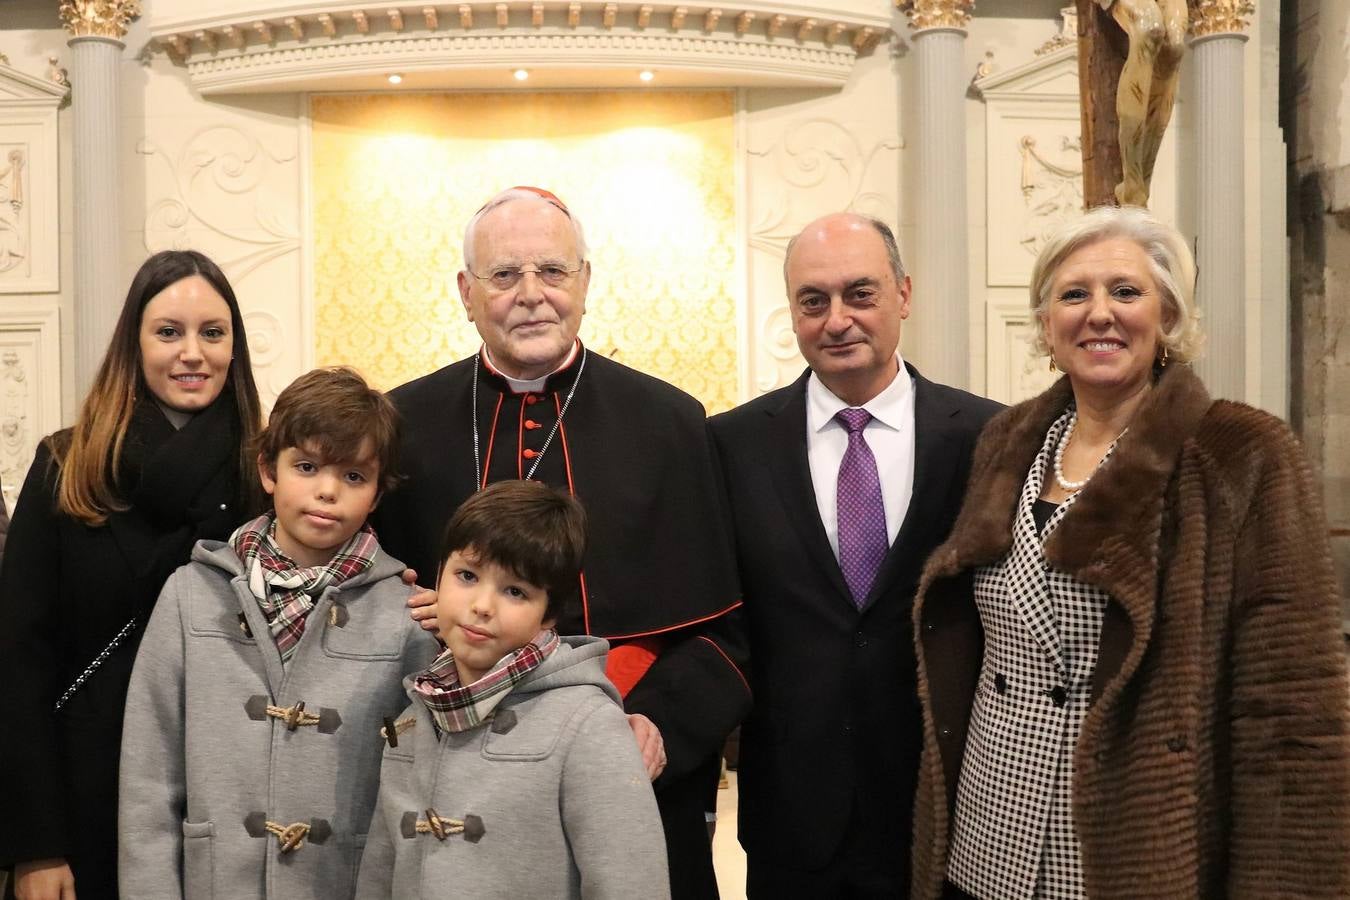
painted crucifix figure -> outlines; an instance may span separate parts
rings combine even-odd
[[[1150,182],[1161,141],[1172,114],[1188,22],[1187,0],[1080,0],[1081,37],[1087,46],[1080,46],[1080,83],[1084,106],[1085,179],[1092,170],[1097,186],[1085,182],[1085,202],[1090,206],[1111,202],[1147,206]],[[1113,19],[1119,30],[1103,25],[1094,7],[1098,7]],[[1104,95],[1113,95],[1113,104]]]

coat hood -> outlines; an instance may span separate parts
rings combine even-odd
[[[616,689],[606,676],[605,670],[608,642],[600,638],[582,635],[578,636],[560,636],[559,647],[532,672],[515,687],[512,693],[522,699],[527,695],[562,687],[586,684],[597,686],[621,706],[622,700]]]

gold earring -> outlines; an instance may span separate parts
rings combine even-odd
[[[1165,368],[1167,364],[1168,358],[1168,349],[1166,345],[1163,345],[1163,350],[1161,358],[1159,364],[1161,368]]]
[[[1049,357],[1048,370],[1049,372],[1054,373],[1058,370],[1057,369],[1053,353],[1051,353]]]

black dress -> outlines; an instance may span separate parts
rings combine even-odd
[[[626,712],[647,714],[662,732],[669,764],[655,786],[666,832],[674,897],[717,896],[704,814],[705,786],[727,736],[749,709],[749,690],[741,673],[746,657],[742,635],[733,626],[740,600],[703,410],[695,399],[668,384],[593,353],[552,375],[539,393],[517,393],[479,358],[476,419],[471,417],[475,365],[471,357],[394,390],[390,395],[405,417],[401,465],[408,479],[376,510],[375,525],[383,547],[416,570],[423,585],[433,586],[439,545],[446,522],[477,484],[526,477],[537,460],[534,478],[569,491],[582,502],[588,516],[588,543],[578,600],[559,617],[559,632],[606,637],[614,646],[641,640],[657,646],[658,658],[625,696]],[[576,391],[557,431],[558,416],[575,384]],[[474,422],[478,433],[480,474],[474,459]]]
[[[71,866],[79,900],[116,898],[117,783],[123,710],[130,673],[143,626],[169,573],[188,561],[192,545],[200,538],[223,538],[252,511],[243,508],[238,473],[240,430],[233,393],[228,391],[177,431],[152,400],[138,402],[126,436],[118,485],[131,508],[111,515],[103,527],[90,527],[60,512],[55,501],[60,469],[53,464],[51,443],[66,436],[59,434],[42,441],[14,509],[0,576],[0,722],[0,866],[63,856]],[[127,636],[56,712],[53,706],[83,670],[134,620]]]

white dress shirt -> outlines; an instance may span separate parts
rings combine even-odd
[[[913,491],[915,434],[913,381],[897,353],[898,372],[892,382],[874,398],[862,405],[873,417],[865,427],[863,435],[876,460],[883,497],[888,545],[893,544],[909,505]],[[852,408],[831,392],[813,371],[808,380],[806,394],[808,461],[820,518],[834,553],[838,559],[837,487],[839,470],[848,442],[848,430],[834,417],[841,409]]]

